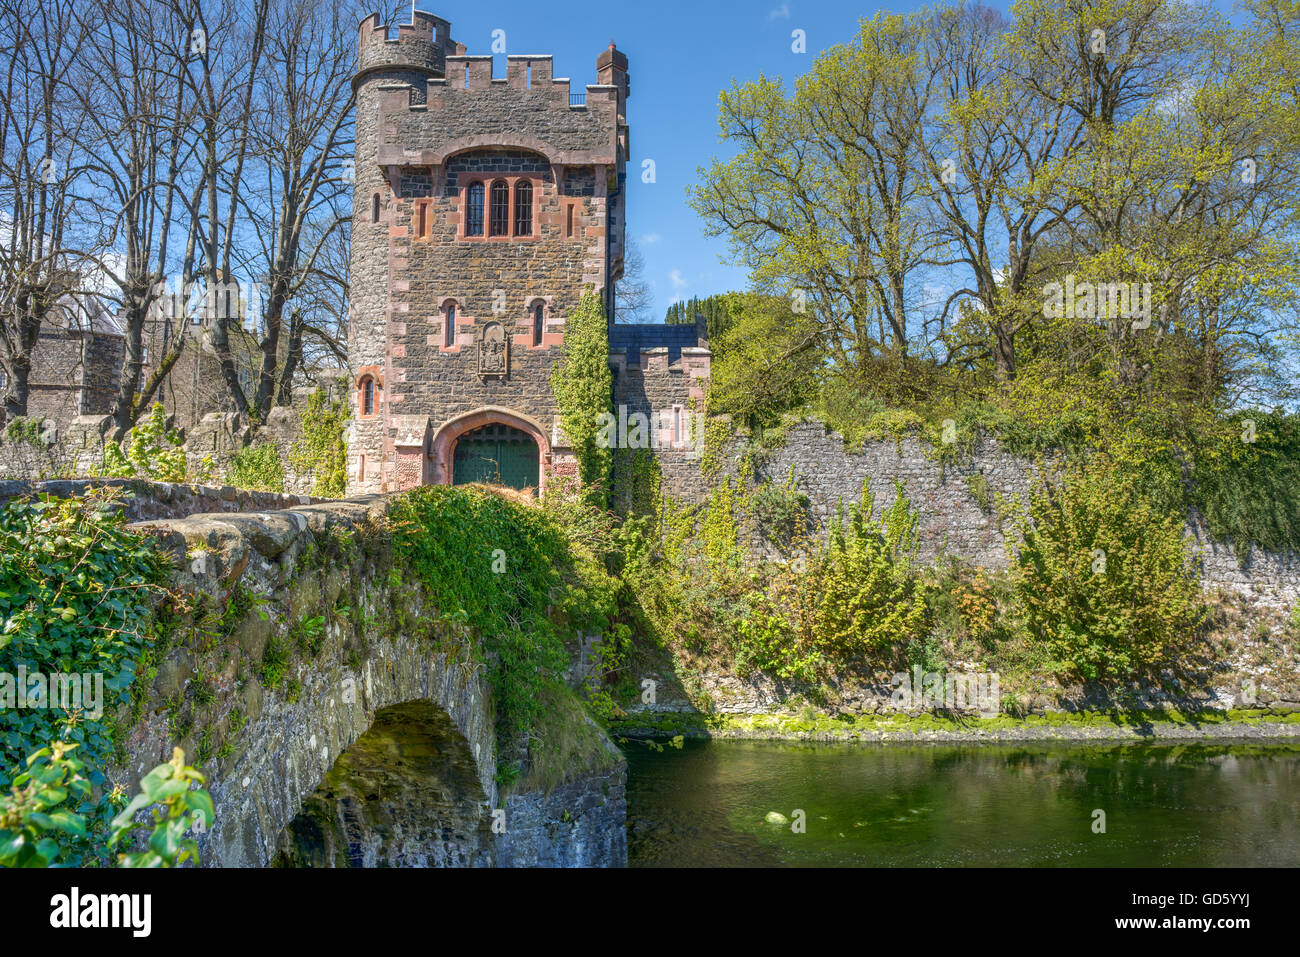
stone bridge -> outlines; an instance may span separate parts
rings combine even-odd
[[[573,771],[547,789],[525,783],[505,793],[498,785],[492,698],[469,636],[431,607],[420,585],[394,568],[383,525],[388,501],[379,496],[257,513],[206,514],[141,522],[174,561],[175,611],[157,614],[157,660],[136,681],[149,683],[141,706],[124,719],[129,766],[114,769],[113,779],[131,788],[178,743],[206,775],[216,821],[198,843],[206,866],[622,865],[626,862],[624,761],[612,742],[583,714],[589,753],[574,756]]]

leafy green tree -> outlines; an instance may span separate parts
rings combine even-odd
[[[794,312],[789,302],[779,297],[737,293],[727,296],[729,317],[724,332],[710,344],[714,353],[709,386],[709,413],[730,415],[738,422],[750,427],[773,423],[782,413],[802,406],[817,393],[819,368],[824,356],[819,325],[810,314]]]

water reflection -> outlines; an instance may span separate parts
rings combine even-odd
[[[903,866],[1297,866],[1300,857],[1300,744],[983,745],[933,746],[812,745],[765,742],[710,742],[656,752],[633,742],[624,746],[629,758],[629,853],[632,866],[780,865]],[[796,808],[806,812],[806,834],[763,822],[769,810],[791,816]],[[1106,834],[1093,833],[1094,810],[1106,812]]]

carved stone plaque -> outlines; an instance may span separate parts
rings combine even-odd
[[[500,322],[493,321],[485,325],[478,341],[478,373],[481,378],[506,377],[509,373],[509,341]]]

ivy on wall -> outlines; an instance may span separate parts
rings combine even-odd
[[[609,365],[608,329],[600,297],[588,289],[567,321],[562,358],[552,371],[552,387],[564,429],[578,459],[584,499],[602,507],[608,500],[613,450],[602,446],[598,438],[602,414],[611,412],[612,376]]]
[[[321,387],[309,397],[301,422],[301,438],[292,444],[289,454],[289,462],[298,472],[314,472],[313,495],[324,498],[340,498],[345,494],[347,467],[346,429],[348,420],[348,410],[345,401],[331,400],[327,391]]]

